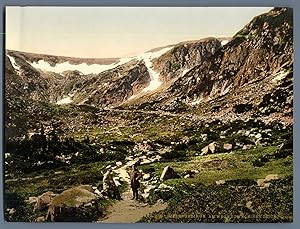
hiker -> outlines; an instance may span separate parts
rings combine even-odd
[[[117,186],[114,181],[113,178],[112,173],[112,169],[110,169],[104,174],[103,179],[103,188],[102,193],[103,193],[112,198],[119,199],[117,200],[121,200],[121,196]]]
[[[137,169],[136,165],[135,164],[132,166],[132,170],[130,176],[131,186],[133,193],[132,201],[133,200],[135,199],[138,200],[138,189],[140,186],[139,180],[142,176],[142,175]]]

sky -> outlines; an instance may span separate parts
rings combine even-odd
[[[121,57],[128,57],[142,53],[150,49],[189,40],[195,40],[207,37],[228,37],[232,36],[241,29],[255,16],[269,11],[272,7],[6,7],[6,48],[9,49],[36,53],[78,57],[93,57],[98,58]]]

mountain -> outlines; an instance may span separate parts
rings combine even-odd
[[[234,117],[237,109],[241,114],[245,111],[262,116],[276,112],[291,119],[293,98],[292,87],[293,42],[292,9],[286,8],[275,8],[269,12],[258,16],[231,38],[209,38],[193,41],[188,41],[151,50],[139,56],[127,58],[111,58],[107,59],[77,58],[36,54],[7,50],[5,61],[7,106],[13,106],[13,102],[8,102],[16,98],[23,101],[46,102],[53,104],[63,104],[70,103],[80,105],[89,105],[101,108],[108,108],[119,107],[123,109],[135,109],[186,112],[226,117],[230,112]],[[273,108],[267,108],[266,100],[272,98]]]
[[[164,91],[153,95],[149,98],[143,98],[135,104],[129,105],[136,108],[140,108],[154,110],[159,109],[169,111],[178,111],[180,107],[185,110],[196,110],[203,114],[207,114],[211,112],[218,116],[227,114],[234,110],[237,106],[245,104],[251,110],[257,112],[262,111],[267,99],[271,99],[269,105],[274,105],[272,112],[289,112],[290,119],[292,116],[291,110],[292,106],[292,91],[293,53],[293,40],[292,9],[284,8],[275,8],[269,12],[256,17],[233,37],[226,45],[218,47],[215,53],[204,60],[200,64],[196,65],[180,76]],[[274,94],[280,94],[279,98]]]

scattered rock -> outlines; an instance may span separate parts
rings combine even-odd
[[[271,174],[267,175],[264,179],[258,179],[257,181],[257,185],[260,187],[264,187],[262,188],[269,187],[271,181],[273,180],[277,180],[283,178],[283,177],[277,174]]]
[[[16,212],[15,208],[7,208],[6,211],[9,212],[7,213],[11,215],[15,213]]]
[[[162,183],[162,185],[161,183],[158,187],[159,190],[174,190],[174,187],[170,186],[167,185]]]
[[[252,147],[252,145],[243,145],[242,149],[245,150],[253,148]]]
[[[111,168],[112,166],[113,165],[110,165],[106,166],[106,168],[107,170]]]
[[[184,179],[190,178],[191,176],[192,175],[188,174],[184,176]]]
[[[143,180],[149,180],[151,177],[151,175],[149,174],[144,174],[143,176]]]
[[[161,199],[159,199],[155,202],[158,204],[163,204],[165,202]]]
[[[118,161],[117,163],[116,161],[116,166],[122,166],[124,164],[120,161]]]
[[[233,146],[231,145],[233,144],[225,143],[223,146],[224,149],[228,151],[232,150]]]

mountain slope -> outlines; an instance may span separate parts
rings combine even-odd
[[[233,37],[233,39],[223,47],[218,49],[214,55],[206,59],[198,65],[176,80],[165,92],[156,94],[149,98],[145,98],[132,106],[132,108],[140,108],[154,110],[158,109],[174,111],[178,111],[180,107],[184,110],[201,110],[203,114],[211,111],[213,106],[218,106],[222,109],[227,107],[229,112],[235,109],[233,107],[239,104],[250,103],[257,108],[262,101],[264,96],[275,91],[287,76],[288,86],[286,100],[289,100],[289,106],[292,107],[292,86],[293,42],[292,9],[286,8],[275,8],[269,12],[256,17],[247,25]]]

